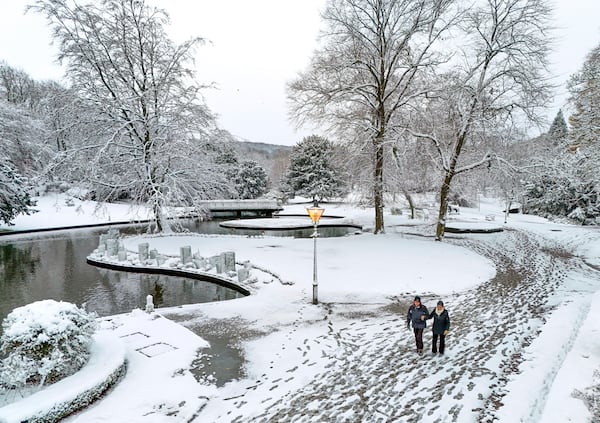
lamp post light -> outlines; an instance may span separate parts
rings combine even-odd
[[[314,206],[307,209],[308,214],[312,221],[314,226],[314,232],[312,236],[314,240],[313,257],[313,304],[318,304],[318,292],[317,269],[317,244],[318,230],[317,226],[320,219],[324,212],[324,209]]]

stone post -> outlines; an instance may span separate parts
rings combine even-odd
[[[147,243],[141,243],[138,246],[139,261],[143,262],[148,258],[149,254],[149,244]]]
[[[244,280],[248,279],[250,273],[248,269],[244,268],[240,268],[237,272],[238,280],[239,282],[243,282]]]
[[[223,252],[224,260],[224,272],[236,271],[235,270],[235,252],[229,251],[224,253]]]
[[[146,304],[145,311],[148,313],[150,313],[154,311],[153,296],[151,295],[147,295],[146,300]]]
[[[182,263],[185,264],[191,262],[191,246],[182,246],[184,247],[180,247],[180,258]]]
[[[106,240],[107,250],[107,256],[112,257],[112,256],[116,256],[118,252],[118,247],[117,240],[113,238]]]

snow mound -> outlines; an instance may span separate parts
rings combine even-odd
[[[109,388],[116,383],[126,367],[125,356],[125,348],[123,342],[112,333],[98,333],[94,335],[90,358],[87,364],[78,372],[36,393],[21,400],[0,408],[0,423],[17,423],[25,421],[55,421],[80,409],[91,403]]]

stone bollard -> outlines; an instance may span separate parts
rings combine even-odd
[[[142,263],[143,262],[148,258],[149,252],[149,244],[147,243],[140,243],[142,244],[138,244],[138,251],[139,259]]]
[[[107,256],[112,257],[112,256],[116,256],[118,252],[118,247],[117,240],[112,238],[106,240],[107,250]]]
[[[243,282],[245,280],[249,278],[250,272],[248,269],[244,268],[240,268],[237,272],[238,280],[239,282]]]
[[[99,237],[99,249],[102,249],[102,252],[106,251],[106,240],[108,239],[108,235],[106,234],[101,234]]]
[[[153,296],[151,295],[147,295],[146,298],[146,305],[145,310],[147,313],[151,313],[154,311]]]
[[[182,263],[185,264],[191,262],[191,246],[182,246],[184,247],[180,247],[180,258]]]
[[[120,261],[126,261],[127,259],[127,252],[124,245],[122,241],[119,241],[118,244],[118,248],[117,253],[119,262]]]
[[[211,263],[214,265],[216,273],[219,274],[223,273],[224,269],[224,256],[222,255],[217,255],[219,256],[215,256],[211,257]]]
[[[224,260],[224,272],[236,271],[235,270],[235,252],[229,251],[224,253],[223,252]]]

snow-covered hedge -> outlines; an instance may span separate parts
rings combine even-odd
[[[51,300],[43,300],[13,310],[2,322],[3,333],[0,339],[0,351],[6,356],[0,363],[0,386],[7,388],[18,388],[30,384],[42,385],[55,382],[76,372],[88,361],[89,349],[96,326],[96,316],[70,303]]]
[[[94,335],[89,361],[80,371],[52,385],[48,386],[34,394],[10,405],[0,408],[0,423],[18,423],[26,421],[30,423],[39,422],[55,422],[68,415],[83,408],[98,398],[109,388],[117,382],[126,369],[125,350],[123,342],[112,333],[101,332]]]

